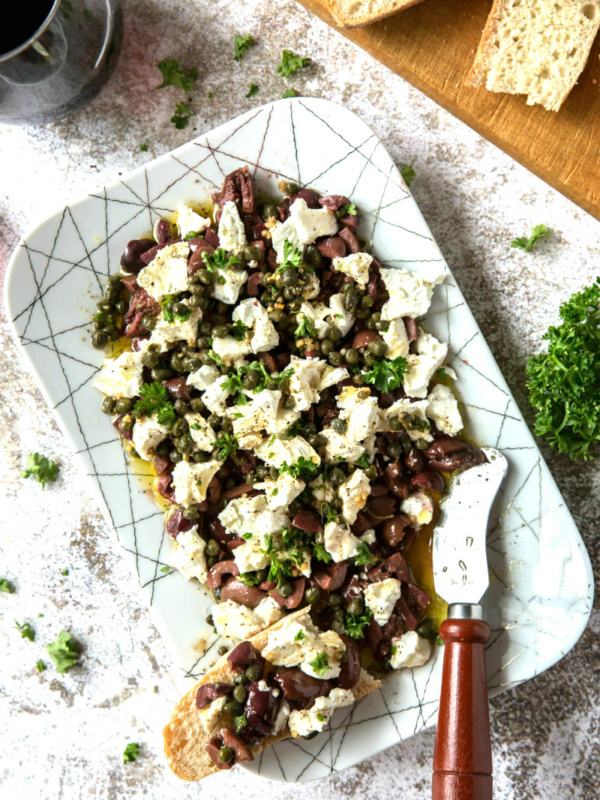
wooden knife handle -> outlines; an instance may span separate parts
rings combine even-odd
[[[490,627],[485,621],[478,619],[464,619],[452,618],[444,621],[440,627],[440,635],[445,643],[441,693],[434,754],[432,793],[433,800],[492,800],[493,792],[491,747],[484,646],[490,636]]]

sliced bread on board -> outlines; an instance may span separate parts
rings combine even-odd
[[[469,77],[470,84],[484,86],[491,91],[526,95],[528,105],[539,104],[549,110],[557,111],[575,84],[585,65],[600,23],[600,0],[494,0]]]
[[[421,2],[423,0],[329,0],[329,10],[340,27],[349,28],[359,27],[376,21]]]

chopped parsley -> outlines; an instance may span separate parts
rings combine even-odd
[[[165,386],[157,382],[153,382],[148,384],[144,384],[140,390],[140,399],[135,403],[134,410],[136,417],[143,416],[151,416],[156,413],[156,418],[159,424],[164,424],[171,428],[176,419],[176,414],[174,406],[170,400],[170,396],[168,391]]]
[[[299,94],[294,88],[290,88],[285,91],[282,95],[282,99],[293,98],[299,96]]]
[[[444,379],[448,377],[444,367],[442,367],[438,369],[436,374],[439,378]]]
[[[310,667],[312,667],[314,672],[321,678],[330,668],[328,656],[326,652],[319,652],[313,661],[308,662]]]
[[[371,565],[375,563],[375,559],[371,553],[368,546],[366,542],[361,542],[357,549],[357,552],[354,558],[355,566]]]
[[[335,509],[327,503],[323,502],[321,506],[321,516],[323,520],[324,524],[328,524],[329,522],[336,521],[338,517],[338,513],[336,509]]]
[[[177,104],[173,117],[172,116],[170,121],[174,124],[177,129],[182,129],[188,126],[189,118],[196,114],[187,105],[184,101]]]
[[[26,639],[32,642],[35,640],[35,631],[28,622],[20,623],[15,620],[15,626],[21,633],[21,638]]]
[[[283,262],[279,265],[275,271],[277,273],[290,268],[299,268],[302,262],[302,252],[296,248],[287,239],[284,241],[283,252],[284,258]]]
[[[283,49],[281,60],[277,68],[277,72],[283,77],[287,77],[296,73],[298,69],[306,67],[311,63],[311,59],[307,57],[301,57],[296,55],[290,50]]]
[[[239,445],[236,437],[232,434],[228,433],[225,431],[221,431],[215,442],[211,442],[211,446],[219,448],[218,457],[220,460],[225,461],[230,456],[236,453]]]
[[[237,320],[231,325],[230,330],[231,336],[238,341],[242,341],[245,339],[247,331],[249,330],[249,326],[248,326],[240,320]]]
[[[139,148],[141,152],[147,152],[148,150],[148,146],[145,144],[141,144],[140,143]]]
[[[350,203],[343,206],[336,212],[336,216],[340,219],[349,216],[354,216],[358,214],[357,209],[355,203]]]
[[[550,231],[548,230],[546,225],[542,224],[533,227],[529,238],[525,237],[520,237],[516,238],[511,241],[511,247],[523,249],[527,252],[531,252],[536,244],[539,240],[550,235]]]
[[[328,551],[326,550],[324,546],[316,542],[312,542],[312,549],[314,558],[326,564],[332,562],[332,557]]]
[[[202,238],[200,232],[196,231],[190,231],[183,237],[183,241],[188,241],[195,238]]]
[[[300,629],[296,634],[294,638],[294,641],[300,642],[304,640],[305,639],[305,635],[304,630]]]
[[[409,188],[416,174],[415,171],[411,165],[402,165],[400,168],[400,174]]]
[[[355,461],[355,465],[364,470],[368,469],[371,464],[369,458],[369,453],[365,450],[361,456]]]
[[[241,538],[242,538],[246,541],[251,540],[249,539],[253,538],[253,533],[249,532],[248,533],[244,533]]]
[[[249,572],[245,573],[241,573],[239,577],[240,582],[248,586],[256,586],[261,582],[256,572]]]
[[[369,625],[372,614],[371,610],[367,607],[366,607],[364,612],[359,615],[346,614],[344,620],[344,627],[346,634],[352,638],[360,639],[365,635],[365,628]]]
[[[536,412],[534,432],[559,452],[568,454],[572,459],[593,459],[597,454],[600,437],[600,357],[599,336],[600,314],[600,277],[594,284],[573,295],[560,308],[561,324],[549,328],[542,338],[548,341],[547,352],[532,356],[527,365],[527,385],[530,401]]]
[[[223,388],[229,390],[235,402],[244,405],[247,401],[244,394],[240,394],[236,399],[235,395],[242,392],[243,388],[242,376],[250,372],[258,372],[260,378],[259,382],[252,391],[257,394],[267,388],[267,384],[273,382],[276,386],[280,384],[282,380],[290,377],[293,373],[293,368],[288,368],[275,377],[268,372],[263,362],[258,360],[240,368],[235,372],[230,373],[227,381],[223,383]]]
[[[197,69],[193,68],[187,72],[179,69],[178,61],[171,59],[165,59],[156,64],[162,76],[163,82],[155,89],[161,89],[170,86],[181,88],[185,93],[190,92],[197,77]]]
[[[5,578],[0,578],[0,592],[7,593],[14,593],[14,588],[12,584],[9,580]]]
[[[61,574],[64,576],[68,576],[69,574],[69,570],[68,568],[64,568],[61,570]]]
[[[293,335],[297,338],[303,338],[305,337],[316,338],[317,334],[316,330],[313,324],[306,314],[302,313],[302,319],[296,328]]]
[[[132,743],[127,744],[123,753],[123,763],[133,762],[139,757],[140,753],[140,745],[137,743],[132,742]]]
[[[366,383],[374,385],[380,392],[388,392],[401,386],[403,377],[408,367],[408,363],[406,359],[402,357],[394,359],[380,359],[374,361],[370,371],[362,374],[362,378]]]
[[[47,669],[47,667],[43,661],[39,660],[38,661],[36,665],[37,670],[41,673]]]
[[[238,733],[245,729],[248,723],[247,718],[246,712],[245,711],[239,716],[234,717],[234,726],[237,733]]]
[[[188,320],[191,314],[192,308],[190,307],[186,307],[186,312],[182,314],[177,314],[173,312],[172,307],[177,297],[173,295],[166,295],[159,303],[163,310],[163,317],[166,322],[173,323],[176,319],[180,322],[184,322]]]
[[[210,254],[206,252],[202,252],[202,258],[208,271],[213,274],[218,274],[217,270],[225,270],[235,265],[239,265],[241,263],[239,258],[233,254],[229,255],[227,253],[224,249],[218,248],[214,253]]]
[[[234,61],[239,62],[245,54],[250,45],[254,44],[254,37],[250,34],[243,36],[235,33],[234,38]]]
[[[42,489],[45,489],[48,482],[56,482],[60,468],[57,463],[36,452],[27,456],[26,463],[26,469],[21,473],[21,477],[26,478],[33,476],[42,484]]]
[[[219,367],[224,368],[225,366],[220,356],[211,349],[209,352],[210,357]]]
[[[259,86],[253,83],[251,83],[248,93],[246,94],[246,98],[250,98],[257,94],[259,90]]]
[[[293,465],[289,465],[285,461],[279,469],[280,475],[287,473],[293,477],[306,482],[315,478],[318,473],[318,464],[312,460],[301,456]]]
[[[325,717],[322,713],[318,713],[317,712],[316,717],[319,722],[323,722],[325,721]]]
[[[160,572],[166,574],[170,572],[171,568],[167,565],[164,566],[160,568]]]
[[[77,664],[79,660],[79,655],[77,651],[75,640],[69,632],[61,630],[57,639],[53,642],[47,645],[46,649],[54,662],[57,670],[61,674],[65,674],[69,669]]]

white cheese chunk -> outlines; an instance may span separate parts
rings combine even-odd
[[[289,384],[290,395],[294,402],[294,410],[299,411],[306,410],[313,404],[319,402],[319,388],[321,380],[327,366],[327,362],[317,358],[301,358],[292,354],[290,361],[290,366],[293,370]]]
[[[223,386],[229,379],[227,375],[224,375],[219,378],[206,389],[202,398],[205,405],[211,412],[220,416],[224,416],[226,411],[226,401],[229,397],[231,393],[229,389]]]
[[[210,296],[224,303],[233,305],[237,302],[241,288],[245,284],[248,279],[248,273],[244,270],[239,270],[232,268],[228,268],[224,270],[219,269],[217,275],[217,279],[212,285]]]
[[[354,323],[355,319],[353,315],[345,307],[343,301],[343,294],[339,293],[331,296],[329,303],[330,312],[328,320],[331,324],[340,330],[342,336],[346,336]]]
[[[290,217],[294,224],[298,239],[301,244],[311,244],[319,237],[336,235],[338,228],[338,224],[336,216],[334,212],[326,208],[312,209],[308,208],[306,201],[302,198],[298,198],[290,205]]]
[[[270,565],[270,558],[264,554],[264,543],[258,534],[251,534],[247,533],[245,536],[251,535],[250,538],[243,544],[233,550],[233,554],[234,560],[241,574],[262,569]]]
[[[321,285],[315,273],[311,273],[305,276],[305,283],[302,289],[301,294],[302,298],[307,299],[315,299],[319,294],[321,289]]]
[[[319,465],[321,460],[318,454],[306,440],[300,436],[296,437],[270,440],[264,442],[256,448],[255,455],[266,463],[267,465],[279,468],[286,462],[290,467],[297,462],[300,457],[303,457],[314,462]]]
[[[216,731],[221,725],[221,718],[225,705],[228,700],[227,695],[213,699],[205,708],[198,710],[198,717],[205,732],[210,735]]]
[[[408,368],[403,379],[403,386],[407,396],[422,398],[426,397],[429,383],[434,374],[442,365],[447,355],[448,349],[447,344],[440,342],[433,336],[418,328],[418,339],[415,344],[416,353],[407,356]]]
[[[160,423],[153,417],[147,416],[135,421],[132,434],[132,441],[135,448],[140,457],[149,461],[154,454],[155,448],[168,436],[170,431],[168,426]]]
[[[359,511],[365,506],[370,492],[370,481],[363,470],[357,468],[345,482],[340,485],[338,489],[339,495],[342,500],[342,514],[347,524],[351,525],[355,522]]]
[[[178,294],[188,289],[188,264],[189,246],[187,242],[180,242],[167,246],[158,251],[154,259],[138,274],[137,281],[140,287],[146,290],[149,295],[157,300],[161,300],[164,296]]]
[[[249,391],[243,393],[252,401],[242,405],[235,405],[227,409],[227,415],[232,421],[233,431],[242,449],[254,449],[262,443],[264,436],[275,433],[278,426],[277,420],[282,393],[278,390],[265,390],[255,394]]]
[[[219,514],[219,519],[227,530],[241,536],[247,533],[251,533],[260,538],[279,531],[285,527],[289,527],[290,521],[285,512],[280,510],[275,511],[268,508],[267,499],[264,495],[257,495],[250,498],[244,496],[231,500],[224,510]]]
[[[347,275],[353,278],[362,289],[366,288],[369,278],[369,269],[373,260],[372,256],[363,252],[357,252],[341,258],[334,258],[332,262],[334,269]]]
[[[244,340],[239,341],[232,336],[219,337],[214,337],[212,349],[221,359],[225,364],[230,365],[235,361],[251,353],[252,349],[250,343]]]
[[[433,518],[433,501],[428,495],[423,492],[418,492],[410,496],[401,502],[401,511],[409,517],[412,526],[417,529],[430,523]]]
[[[423,637],[419,636],[415,631],[408,631],[400,637],[391,639],[391,650],[390,665],[395,669],[406,667],[412,668],[424,665],[428,660],[431,654],[432,647],[429,641]]]
[[[259,490],[264,490],[268,506],[271,510],[284,509],[303,491],[306,485],[303,481],[285,472],[275,480],[270,480],[254,484],[253,488]]]
[[[326,367],[321,378],[318,389],[321,391],[342,381],[350,377],[348,370],[342,367]]]
[[[391,359],[395,359],[399,357],[408,357],[410,344],[407,336],[406,327],[402,318],[390,320],[387,332],[382,330],[381,335],[388,348],[386,358]]]
[[[341,525],[334,521],[326,524],[324,530],[324,546],[326,550],[332,557],[335,562],[338,563],[354,557],[357,553],[361,541],[352,533],[347,525]]]
[[[316,698],[312,707],[308,709],[290,711],[288,725],[293,737],[304,737],[316,731],[322,732],[334,713],[337,709],[354,704],[354,696],[351,690],[334,688],[327,697],[320,697]]]
[[[191,207],[184,203],[180,203],[177,207],[176,211],[177,215],[177,224],[181,238],[191,233],[202,233],[209,227],[211,223],[210,219],[204,217],[194,212]]]
[[[198,336],[198,324],[202,317],[202,313],[199,309],[193,308],[188,318],[182,321],[176,318],[171,322],[167,322],[162,314],[156,318],[156,325],[152,332],[149,342],[150,345],[155,345],[159,347],[160,352],[166,352],[174,342],[184,341],[193,347]],[[183,304],[187,304],[184,300]]]
[[[304,647],[310,642],[314,642],[319,630],[313,625],[309,615],[305,614],[300,616],[298,620],[286,619],[277,630],[269,633],[266,646],[261,653],[266,660],[276,666],[293,667],[298,665],[302,662],[304,654]]]
[[[104,394],[118,398],[131,398],[138,395],[142,384],[143,365],[141,359],[142,354],[134,351],[126,351],[114,359],[106,359],[102,368],[98,379],[92,385]]]
[[[204,391],[210,387],[220,376],[220,372],[216,366],[208,365],[204,365],[197,370],[196,372],[190,373],[187,379],[187,384],[200,391]]]
[[[290,217],[282,223],[278,222],[270,229],[272,245],[276,252],[277,260],[280,265],[284,260],[284,247],[286,240],[290,243],[294,249],[301,249],[301,243],[295,225],[294,220]]]
[[[361,457],[364,449],[361,445],[350,440],[345,434],[340,434],[329,427],[325,427],[320,433],[327,441],[325,448],[325,459],[328,464],[340,460],[354,462]]]
[[[376,543],[377,537],[374,529],[370,529],[366,531],[359,537],[361,541],[369,545]]]
[[[338,634],[334,630],[321,631],[312,639],[305,643],[302,649],[302,660],[299,665],[301,671],[308,675],[325,680],[338,678],[341,671],[341,663],[346,651],[346,646]]]
[[[430,424],[427,418],[426,412],[428,404],[427,400],[412,402],[408,398],[403,398],[395,403],[382,413],[385,421],[385,428],[390,431],[389,422],[394,417],[398,417],[412,442],[416,442],[420,441],[429,442],[433,440],[433,436],[430,432]]]
[[[270,319],[267,311],[261,303],[254,298],[248,298],[240,303],[234,310],[232,316],[233,320],[243,322],[250,330],[249,340],[251,349],[253,353],[265,352],[279,345],[279,334]]]
[[[223,205],[218,226],[219,246],[228,252],[239,254],[247,244],[244,225],[241,219],[236,205],[234,201],[228,201]]]
[[[179,533],[176,539],[172,541],[172,547],[170,555],[170,564],[187,580],[196,579],[203,583],[207,580],[207,567],[205,555],[206,542],[198,534],[196,525],[186,531]]]
[[[264,628],[269,626],[283,616],[285,612],[280,609],[272,598],[267,597],[254,610],[230,600],[214,605],[211,611],[215,628],[220,635],[230,639],[246,639]]]
[[[261,630],[267,628],[284,616],[285,611],[281,609],[273,598],[269,596],[263,600],[253,609],[254,615],[260,625]]]
[[[222,465],[222,461],[212,460],[204,463],[194,463],[182,461],[175,465],[172,475],[175,500],[180,505],[187,506],[197,503],[202,503],[206,498],[207,489],[213,477]]]
[[[283,732],[287,728],[290,714],[290,705],[286,700],[282,700],[279,707],[273,726],[272,735],[277,735]]]
[[[379,408],[377,398],[370,394],[370,390],[366,387],[357,388],[352,386],[348,386],[343,389],[338,398],[337,405],[341,409],[339,417],[347,423],[345,434],[350,441],[360,442],[381,430],[384,425],[383,417]]]
[[[397,601],[401,595],[401,582],[394,578],[389,578],[382,581],[369,584],[365,589],[365,602],[367,606],[371,611],[375,620],[380,626],[384,626],[389,620]]]
[[[212,450],[213,444],[216,439],[216,435],[213,429],[202,415],[195,413],[189,413],[185,415],[185,419],[188,423],[189,427],[189,433],[196,447],[201,450],[208,452]]]
[[[328,318],[330,317],[331,311],[327,305],[320,301],[315,303],[302,302],[299,312],[301,321],[305,317],[307,321],[311,324],[315,331],[317,338],[322,339],[327,335],[329,328]]]
[[[427,398],[427,406],[426,413],[429,418],[433,420],[438,429],[447,435],[454,436],[462,430],[463,424],[461,416],[458,407],[458,402],[451,389],[443,384],[437,384],[430,393]]]
[[[425,315],[431,303],[434,287],[445,279],[445,273],[436,272],[431,274],[411,272],[404,269],[381,268],[381,275],[390,297],[381,310],[382,320],[392,320],[407,316],[416,318]]]

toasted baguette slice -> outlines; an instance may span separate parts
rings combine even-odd
[[[205,747],[213,734],[207,734],[203,729],[196,704],[196,697],[199,686],[216,681],[232,682],[235,675],[230,669],[225,654],[197,684],[184,695],[173,711],[169,722],[163,730],[164,746],[167,761],[171,769],[179,778],[189,781],[197,781],[219,771],[207,753]],[[380,687],[381,683],[362,669],[359,681],[352,691],[355,699],[358,700]],[[266,646],[269,633],[279,629],[283,621],[306,613],[306,609],[302,609],[292,615],[288,615],[270,627],[250,638],[251,644],[261,652]],[[255,757],[270,745],[291,736],[287,729],[277,736],[267,737],[259,744],[251,748]]]
[[[345,28],[353,28],[365,25],[376,21],[423,1],[421,0],[329,0],[329,9],[339,26]]]
[[[490,91],[527,95],[527,105],[539,104],[548,110],[557,111],[573,87],[585,65],[600,23],[600,0],[561,0],[555,3],[548,0],[494,0],[468,80],[473,85],[483,85]]]

